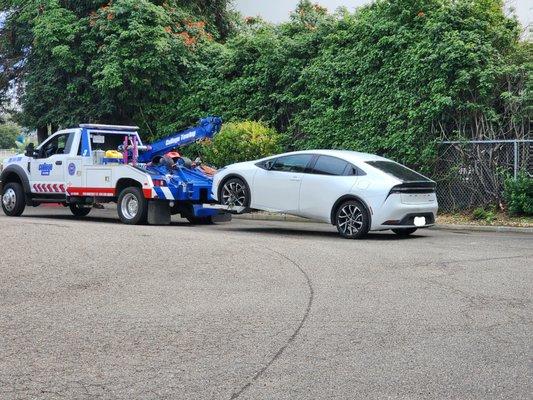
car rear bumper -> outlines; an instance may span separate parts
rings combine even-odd
[[[371,230],[382,230],[402,228],[426,228],[434,225],[437,216],[438,206],[436,199],[430,202],[418,204],[403,204],[398,195],[393,199],[391,195],[387,200],[383,206],[372,216],[372,221]],[[425,217],[425,223],[420,226],[415,223],[415,217]]]

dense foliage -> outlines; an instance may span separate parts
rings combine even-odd
[[[505,186],[504,197],[507,204],[509,215],[528,215],[533,216],[533,178],[523,172],[518,175],[516,179],[509,177],[505,182]]]
[[[262,158],[282,151],[281,142],[281,136],[274,130],[261,123],[248,121],[237,123],[226,123],[219,134],[212,141],[202,145],[201,150],[201,157],[216,166],[224,166],[233,163]]]
[[[219,114],[227,121],[258,120],[284,133],[286,149],[326,147],[364,150],[382,154],[419,167],[428,165],[433,156],[435,140],[445,138],[522,138],[530,135],[533,79],[533,44],[519,41],[520,29],[516,19],[505,17],[500,0],[378,0],[351,13],[341,10],[333,14],[307,0],[302,0],[287,24],[270,25],[257,18],[238,19],[228,9],[228,1],[126,0],[95,0],[82,2],[63,0],[0,0],[1,9],[8,14],[2,34],[0,57],[4,67],[0,84],[6,94],[10,83],[18,81],[22,96],[22,122],[31,127],[64,126],[86,121],[141,124],[148,137],[159,136],[191,123],[207,114]]]

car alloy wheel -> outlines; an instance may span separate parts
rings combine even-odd
[[[357,233],[362,228],[363,224],[363,215],[359,207],[353,204],[347,204],[341,208],[338,218],[338,224],[344,234],[349,235],[353,235]]]
[[[337,209],[335,222],[338,231],[343,237],[351,239],[357,239],[367,234],[370,228],[370,218],[367,210],[362,203],[356,200],[348,200],[341,204]]]
[[[247,207],[247,195],[248,193],[246,185],[239,179],[231,179],[225,183],[222,189],[221,198],[221,203],[228,206],[233,207]]]

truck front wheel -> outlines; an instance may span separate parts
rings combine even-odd
[[[7,216],[18,216],[22,215],[26,205],[25,200],[25,196],[24,191],[22,187],[19,183],[9,183],[4,186],[2,192],[2,197],[1,201],[2,205],[2,209]]]
[[[140,188],[134,187],[130,187],[123,190],[119,195],[117,207],[119,218],[124,224],[137,225],[146,223],[148,214],[148,202],[145,198]]]

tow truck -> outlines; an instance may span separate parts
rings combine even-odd
[[[208,169],[174,153],[176,157],[170,158],[167,153],[199,141],[213,138],[221,129],[222,121],[221,117],[208,117],[200,120],[197,125],[172,134],[149,145],[144,145],[138,132],[139,128],[134,126],[83,124],[76,128],[61,130],[53,134],[36,149],[30,143],[25,153],[8,158],[0,167],[0,189],[3,212],[9,216],[21,216],[27,206],[35,207],[45,203],[59,203],[69,208],[75,217],[86,217],[93,207],[99,206],[103,203],[116,202],[118,215],[124,224],[169,224],[171,215],[178,214],[195,224],[204,224],[230,219],[231,215],[226,213],[215,204],[211,193],[212,177]]]

